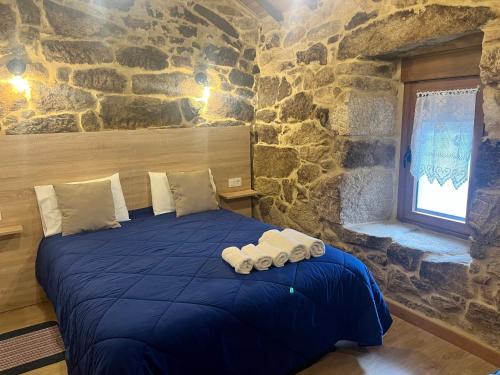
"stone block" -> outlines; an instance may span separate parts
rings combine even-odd
[[[311,121],[307,121],[302,123],[294,125],[289,126],[285,131],[280,140],[282,144],[296,146],[310,144],[320,145],[324,145],[329,144],[331,136],[330,136],[329,132],[322,127],[317,122]]]
[[[138,67],[147,70],[161,70],[168,67],[167,55],[159,49],[151,46],[144,47],[126,47],[119,50],[116,55],[116,59],[119,64],[129,67]]]
[[[465,299],[457,295],[451,295],[451,297],[446,297],[442,295],[436,295],[438,294],[429,296],[429,304],[434,308],[446,314],[453,313],[460,313],[464,311],[465,307]]]
[[[24,24],[39,26],[40,24],[40,10],[36,4],[31,0],[17,0],[16,3],[20,14],[21,22]]]
[[[480,65],[481,75],[481,79],[484,84],[496,83],[500,82],[500,46],[495,46],[497,47],[484,48],[482,52]]]
[[[348,224],[364,223],[369,222],[386,220],[390,219],[392,214],[394,194],[393,189],[393,174],[392,170],[382,169],[358,168],[343,174],[341,193],[341,223]]]
[[[292,179],[284,179],[281,181],[282,187],[282,191],[283,193],[281,198],[288,203],[292,203],[294,201],[296,190],[296,181]]]
[[[373,11],[369,13],[363,12],[357,12],[349,21],[345,26],[345,30],[350,30],[355,28],[367,22],[372,19],[377,17],[378,14],[377,11]]]
[[[229,75],[229,81],[233,84],[237,86],[241,86],[245,87],[252,88],[254,84],[254,79],[253,75],[244,72],[237,69],[232,69]]]
[[[351,91],[340,96],[337,103],[330,112],[330,125],[333,131],[340,135],[353,136],[389,136],[394,135],[396,110],[396,97],[389,94],[368,94]]]
[[[314,108],[313,103],[313,99],[311,95],[307,93],[303,92],[299,92],[292,97],[286,100],[282,103],[281,110],[280,119],[284,122],[303,121],[311,117],[312,112]]]
[[[305,36],[306,32],[305,28],[301,26],[297,26],[290,30],[289,30],[285,37],[283,42],[283,46],[284,48],[288,48],[297,43]]]
[[[498,219],[500,216],[500,189],[479,189],[476,192],[472,201],[471,208],[469,214],[469,223],[472,229],[472,235],[475,240],[482,243],[488,243],[498,245],[500,244],[500,222]]]
[[[171,73],[157,74],[146,74],[134,75],[132,78],[132,92],[136,94],[161,94],[173,97],[186,96],[201,97],[203,92],[203,88],[195,82],[192,76],[184,73],[176,72]]]
[[[489,86],[485,86],[483,89],[483,106],[485,129],[485,133],[492,141],[496,140],[496,141],[500,140],[500,86],[496,88]]]
[[[169,12],[171,17],[182,19],[192,24],[197,25],[209,26],[209,23],[204,19],[194,14],[186,8],[181,6],[174,6],[172,7],[171,7]]]
[[[448,262],[438,262],[428,261],[424,259],[421,263],[419,274],[421,280],[428,282],[437,290],[454,293],[464,297],[469,298],[472,296],[468,286],[468,266],[463,264]]]
[[[313,163],[318,163],[328,158],[330,153],[330,146],[319,146],[313,145],[311,146],[304,146],[299,148],[300,156],[303,160]]]
[[[319,25],[311,28],[307,34],[307,38],[309,41],[323,39],[337,33],[341,30],[341,23],[337,20],[333,20]]]
[[[329,85],[335,82],[335,77],[334,68],[332,67],[325,67],[321,69],[314,75],[314,83],[313,87],[316,88],[321,88],[321,87]]]
[[[95,69],[79,70],[75,71],[72,78],[73,82],[76,86],[92,89],[104,92],[109,92],[120,93],[124,91],[127,82],[127,78],[113,69],[107,68],[97,68]]]
[[[243,57],[248,60],[250,61],[254,61],[256,57],[256,49],[254,48],[246,48],[243,53]]]
[[[300,165],[298,152],[294,149],[289,147],[282,147],[263,145],[254,145],[254,159],[253,161],[254,173],[256,177],[264,176],[265,177],[276,177],[280,178],[287,177]]]
[[[147,21],[142,18],[134,17],[130,15],[125,16],[127,17],[122,17],[122,19],[125,25],[129,28],[136,30],[150,30],[151,28],[151,22]]]
[[[177,103],[164,101],[154,98],[127,96],[105,96],[100,102],[101,109],[100,114],[105,129],[132,129],[154,127],[180,126],[182,122],[182,117]]]
[[[198,101],[192,99],[186,98],[184,98],[180,100],[180,105],[181,111],[185,120],[189,122],[190,122],[198,118],[199,114],[199,113],[202,109],[202,103]]]
[[[257,138],[257,142],[261,142],[269,144],[278,144],[278,142],[279,128],[275,126],[271,125],[263,124],[257,124],[255,127],[256,136]]]
[[[477,162],[474,169],[475,177],[475,183],[477,188],[486,188],[490,187],[495,188],[500,188],[500,141],[496,140],[487,139],[480,144],[477,157]]]
[[[187,25],[179,25],[177,28],[177,29],[182,36],[186,38],[197,37],[198,33],[198,29],[196,27]]]
[[[117,36],[125,32],[122,28],[104,19],[93,16],[75,9],[60,5],[49,0],[44,0],[44,6],[46,17],[50,25],[54,30],[56,34],[66,37],[79,38],[92,37],[103,38],[113,36]]]
[[[259,121],[267,123],[271,123],[272,122],[276,119],[277,115],[276,111],[267,109],[265,109],[256,112],[256,120]]]
[[[321,65],[327,65],[328,53],[327,49],[322,43],[317,43],[310,47],[306,50],[297,52],[297,63],[303,63],[307,65],[317,61]]]
[[[254,107],[247,101],[239,97],[227,94],[219,93],[212,93],[208,101],[206,112],[208,116],[220,118],[233,118],[240,121],[251,122],[254,120]]]
[[[318,165],[314,164],[304,164],[298,169],[297,174],[298,182],[303,185],[304,185],[308,184],[312,182],[321,175],[321,169]]]
[[[347,228],[343,227],[340,234],[340,239],[345,242],[352,244],[358,245],[363,247],[385,251],[392,243],[392,239],[389,237],[380,237],[367,234],[350,230]]]
[[[70,73],[71,75],[71,70],[70,68],[62,67],[57,69],[56,76],[58,81],[67,83],[69,81]]]
[[[37,117],[17,123],[6,130],[6,135],[31,134],[58,133],[75,132],[79,132],[76,116],[73,114],[60,114],[56,115],[43,117]]]
[[[208,61],[216,65],[234,67],[236,66],[239,57],[239,53],[232,48],[228,47],[219,47],[212,44],[208,44],[204,49],[204,53]]]
[[[393,74],[395,70],[394,64],[390,63],[383,62],[367,61],[359,62],[361,61],[356,61],[348,63],[341,63],[337,64],[336,69],[336,73],[340,75],[357,75],[370,76],[382,78],[392,78]]]
[[[465,316],[467,320],[473,324],[475,328],[481,331],[496,335],[500,332],[500,316],[497,310],[491,307],[482,304],[477,302],[470,302]]]
[[[96,104],[96,100],[93,95],[83,90],[61,83],[49,86],[39,83],[34,85],[32,90],[33,96],[32,101],[40,112],[71,111],[78,111],[94,107]]]
[[[84,41],[54,40],[44,40],[42,43],[43,52],[47,60],[71,64],[90,64],[109,63],[113,62],[113,55],[109,47],[103,43],[95,41]]]
[[[101,127],[100,120],[98,116],[94,111],[91,110],[86,112],[81,115],[81,120],[80,122],[83,129],[87,132],[92,132],[99,131]]]
[[[404,295],[419,295],[418,291],[413,285],[410,280],[408,275],[401,271],[397,269],[391,269],[388,274],[388,278],[387,289],[392,292]]]
[[[260,77],[258,82],[257,93],[257,100],[259,108],[263,108],[271,106],[275,104],[276,102],[279,90],[280,81],[278,77]]]
[[[260,194],[266,196],[278,196],[281,192],[281,186],[278,180],[264,177],[259,177],[255,179],[254,185],[254,189]]]
[[[386,79],[382,79],[363,76],[347,75],[340,75],[337,79],[337,83],[339,87],[356,89],[364,91],[390,91],[395,93],[395,88],[392,83],[392,82]]]
[[[15,35],[16,29],[16,16],[14,12],[8,4],[0,4],[0,25],[2,25],[0,28],[0,41],[8,41],[12,39]]]
[[[387,256],[390,263],[403,267],[406,271],[416,271],[420,262],[424,255],[422,251],[402,246],[396,243],[392,243],[387,250]]]
[[[395,155],[395,145],[391,142],[377,141],[379,140],[369,141],[345,139],[339,143],[339,159],[340,157],[339,164],[345,168],[351,168],[366,167],[379,166],[394,167]]]
[[[235,38],[239,38],[239,34],[233,26],[226,20],[220,16],[210,10],[199,4],[195,4],[194,9],[196,12],[206,19],[211,23],[227,34]]]
[[[123,11],[128,11],[134,4],[135,0],[94,0],[95,3],[100,6],[110,9],[115,9]]]
[[[320,219],[324,219],[332,223],[341,223],[341,187],[343,179],[343,175],[324,175],[313,183],[310,188],[310,199],[312,206]]]
[[[308,204],[297,202],[292,205],[288,211],[288,219],[299,226],[301,230],[307,234],[314,236],[317,236],[320,230],[321,226],[319,221],[317,217],[314,212],[314,209]]]
[[[390,56],[421,46],[437,44],[475,32],[490,20],[496,17],[495,13],[487,7],[451,6],[436,4],[426,6],[423,10],[409,9],[396,12],[383,19],[371,23],[366,26],[358,28],[343,38],[339,45],[338,55],[339,59],[353,58],[359,56],[369,57]]]

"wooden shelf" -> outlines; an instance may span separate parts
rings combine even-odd
[[[246,189],[244,190],[236,191],[232,191],[221,193],[219,193],[219,195],[222,199],[227,200],[233,200],[243,198],[252,197],[257,196],[257,192],[255,190],[251,189]]]
[[[12,235],[19,234],[23,232],[23,226],[21,225],[12,225],[8,226],[0,226],[0,237]]]

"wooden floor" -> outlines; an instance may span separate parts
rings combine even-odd
[[[398,318],[394,318],[394,324],[386,335],[384,345],[377,348],[360,348],[350,343],[344,342],[338,344],[336,351],[330,353],[315,364],[299,374],[301,375],[324,375],[328,374],[355,375],[431,375],[435,374],[444,375],[486,375],[491,373],[495,370],[494,366],[469,353]],[[45,303],[0,314],[0,333],[9,331],[49,320],[56,320],[51,304]],[[30,372],[30,374],[45,375],[53,375],[66,374],[66,367],[64,361]]]

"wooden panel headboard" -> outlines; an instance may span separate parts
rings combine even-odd
[[[2,215],[0,226],[22,224],[25,228],[21,235],[0,237],[0,312],[37,303],[45,298],[36,281],[34,268],[38,245],[43,236],[39,213],[33,188],[34,185],[61,183],[103,177],[119,172],[128,210],[151,206],[148,171],[191,170],[208,167],[212,168],[218,191],[223,192],[231,190],[227,186],[227,178],[242,176],[243,184],[240,189],[251,188],[250,137],[248,127],[231,127],[226,128],[199,128],[123,131],[88,133],[13,136],[0,136],[0,211]]]

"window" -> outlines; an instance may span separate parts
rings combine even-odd
[[[452,78],[436,79],[405,83],[398,206],[398,216],[400,220],[414,223],[438,230],[466,237],[470,232],[467,222],[468,207],[473,183],[474,160],[478,142],[482,134],[483,125],[482,106],[482,96],[479,77]]]

